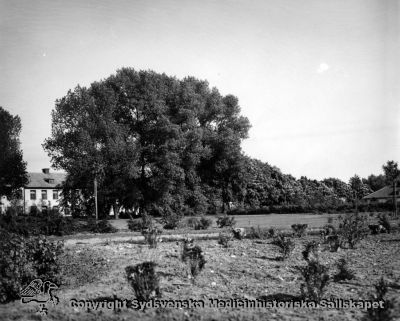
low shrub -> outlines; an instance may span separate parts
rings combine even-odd
[[[59,257],[63,254],[64,250],[64,244],[60,241],[56,242],[50,241],[43,236],[40,236],[29,239],[27,243],[28,250],[35,269],[37,277],[44,280],[48,280],[56,283],[60,283],[61,271],[61,267]]]
[[[306,243],[305,246],[304,250],[302,252],[303,259],[306,261],[314,260],[318,260],[319,255],[319,251],[320,243],[316,241],[310,241]]]
[[[190,273],[193,281],[197,276],[203,269],[205,265],[206,261],[201,248],[198,246],[193,244],[193,240],[189,239],[185,239],[183,243],[181,257],[182,261],[188,264]]]
[[[146,229],[143,229],[141,232],[145,239],[145,241],[149,246],[149,248],[156,248],[159,241],[159,237],[162,233],[162,230],[157,227],[153,224],[153,225]]]
[[[278,234],[278,235],[274,237],[272,244],[278,246],[279,250],[282,255],[281,259],[283,260],[289,257],[291,253],[294,249],[295,248],[295,244],[291,237],[285,236],[281,235],[283,234]]]
[[[354,249],[357,243],[364,239],[368,233],[367,227],[366,226],[366,222],[365,218],[357,213],[352,214],[348,214],[340,218],[340,222],[338,232],[340,238],[342,238],[341,243],[347,243],[349,248]]]
[[[217,221],[216,222],[218,227],[220,228],[229,227],[233,227],[236,223],[235,218],[231,216],[226,215],[222,215],[217,217]]]
[[[182,216],[176,213],[172,213],[172,212],[167,215],[164,215],[162,219],[162,220],[164,224],[162,228],[172,230],[170,229],[175,229],[179,228],[182,218]]]
[[[232,234],[235,239],[240,240],[244,239],[246,235],[246,230],[243,228],[232,228],[231,230]]]
[[[205,230],[209,228],[212,224],[212,220],[203,216],[196,222],[196,223],[194,227],[195,230]]]
[[[195,229],[195,228],[199,223],[199,219],[195,217],[189,217],[186,222],[187,227],[194,229]]]
[[[48,212],[35,216],[16,215],[9,211],[4,215],[0,215],[0,227],[1,227],[8,231],[25,237],[37,235],[55,235],[59,236],[72,234],[78,231],[77,221],[70,217],[63,216],[53,209]]]
[[[308,260],[306,266],[301,266],[297,268],[301,275],[304,281],[301,285],[301,293],[304,298],[312,300],[319,301],[323,298],[323,294],[325,293],[327,285],[329,284],[330,279],[328,274],[329,268],[323,265],[317,260]]]
[[[128,228],[130,231],[134,231],[139,232],[142,230],[142,220],[140,218],[134,219],[130,218],[128,222]]]
[[[60,256],[61,274],[62,276],[61,283],[73,287],[80,286],[97,281],[108,272],[109,264],[105,258],[90,248],[83,248],[76,250],[67,250]]]
[[[94,233],[113,233],[117,232],[117,230],[108,220],[104,219],[105,220],[98,221],[96,224],[95,221],[91,227],[91,231]]]
[[[128,222],[128,226],[129,230],[139,232],[145,229],[146,229],[150,228],[153,224],[153,220],[151,216],[147,214],[143,214],[140,218],[134,219],[133,220],[132,216]]]
[[[353,271],[349,269],[348,264],[348,262],[343,258],[342,258],[337,261],[336,266],[338,271],[337,272],[334,276],[333,278],[335,282],[343,281],[346,280],[350,280],[354,279],[355,275]]]
[[[247,232],[247,237],[251,239],[266,239],[270,237],[271,237],[270,230],[271,229],[265,228],[260,228],[260,226],[256,226],[258,227],[251,227]]]
[[[337,252],[342,246],[342,241],[340,235],[336,234],[332,234],[334,235],[328,235],[324,237],[324,241],[323,242],[327,247],[327,249],[331,252]]]
[[[380,225],[385,229],[387,233],[390,233],[391,231],[391,226],[390,221],[387,214],[383,214],[378,216],[378,221],[379,225]]]
[[[159,283],[159,279],[155,271],[157,264],[153,262],[144,262],[133,266],[127,266],[125,269],[127,279],[129,283],[133,289],[137,300],[142,301],[148,301],[153,298],[161,296],[161,293]]]
[[[388,285],[382,276],[379,282],[374,285],[375,293],[371,295],[371,300],[376,301],[384,301],[384,307],[372,308],[368,309],[366,314],[363,319],[363,321],[390,321],[395,319],[394,306],[393,302],[385,297],[388,291]]]
[[[294,233],[297,237],[301,237],[305,235],[306,233],[307,227],[308,229],[308,224],[292,224],[291,227],[293,229]]]
[[[59,258],[63,252],[63,246],[62,242],[52,242],[43,237],[24,238],[16,234],[0,229],[0,302],[4,303],[18,298],[21,289],[29,284],[33,280],[38,278],[60,284],[60,276],[61,268],[59,262]]]
[[[232,237],[231,233],[225,232],[220,232],[219,235],[218,240],[218,244],[222,245],[224,248],[228,248],[232,239]]]
[[[15,234],[10,233],[4,229],[0,229],[0,303],[5,303],[18,298],[19,297],[19,293],[23,286],[28,285],[32,280],[36,278],[36,272],[34,268],[33,263],[30,259],[30,254],[24,238]]]

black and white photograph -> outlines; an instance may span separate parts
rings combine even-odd
[[[280,321],[400,321],[400,0],[0,0],[0,321],[163,321]]]

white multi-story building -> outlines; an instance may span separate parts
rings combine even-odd
[[[60,204],[60,200],[61,186],[66,177],[66,173],[50,173],[49,168],[45,168],[40,172],[27,173],[29,181],[27,185],[22,188],[22,201],[24,213],[28,214],[31,212],[32,208],[36,206],[39,210],[54,209],[58,209]],[[4,195],[1,199],[1,207],[0,209],[3,213],[10,204],[10,203]]]

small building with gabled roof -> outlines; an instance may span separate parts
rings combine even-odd
[[[368,203],[384,203],[392,201],[394,192],[394,190],[393,186],[386,186],[364,197],[363,198],[364,201]],[[400,193],[400,184],[398,183],[397,182],[396,189],[396,201],[398,202],[400,201],[399,197]]]

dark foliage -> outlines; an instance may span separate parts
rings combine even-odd
[[[31,216],[15,215],[7,211],[5,215],[0,215],[0,226],[9,232],[24,236],[43,235],[55,235],[59,236],[72,234],[80,230],[78,223],[72,218],[63,216],[54,210],[52,210],[45,213],[38,212],[37,216]]]
[[[395,316],[393,312],[394,306],[393,301],[386,299],[386,295],[388,291],[388,285],[382,276],[379,282],[374,285],[375,293],[371,295],[371,299],[375,301],[384,301],[384,307],[373,308],[369,309],[364,317],[363,321],[390,321],[395,319]]]
[[[301,292],[303,297],[311,300],[320,301],[323,297],[323,295],[330,280],[328,274],[329,268],[323,265],[317,260],[308,260],[306,266],[302,266],[297,268],[302,276],[304,281],[301,285]]]
[[[307,261],[314,260],[318,260],[319,252],[319,246],[320,246],[319,242],[315,241],[310,241],[305,244],[305,247],[303,251],[302,252],[303,259]]]
[[[181,257],[182,261],[188,264],[190,273],[193,279],[194,280],[198,274],[202,271],[205,265],[206,261],[204,255],[200,246],[198,246],[193,244],[193,240],[185,240],[183,243]]]
[[[59,259],[63,252],[63,246],[62,242],[52,242],[43,237],[24,238],[0,228],[0,302],[4,303],[19,297],[19,293],[23,287],[28,285],[34,279],[38,278],[60,284],[60,275],[61,269]]]
[[[108,220],[104,219],[97,222],[98,223],[93,222],[93,224],[91,227],[91,231],[94,233],[113,233],[117,232],[117,230]]]
[[[21,121],[19,116],[14,116],[0,106],[0,196],[6,195],[8,198],[15,197],[19,188],[27,184],[28,180],[26,169],[26,162],[23,161],[23,155],[20,146],[19,136],[21,129]]]
[[[352,214],[348,214],[340,218],[338,233],[343,243],[347,243],[347,244],[352,250],[357,243],[358,243],[367,236],[368,232],[365,218],[357,213]]]
[[[354,279],[355,275],[353,271],[349,269],[346,259],[342,258],[341,259],[340,258],[336,264],[336,266],[338,271],[337,272],[334,276],[334,281],[337,282],[346,280],[350,280]]]
[[[297,237],[301,237],[305,235],[306,233],[307,227],[308,229],[308,224],[292,224],[291,227],[293,229],[294,233]]]
[[[236,223],[235,218],[231,216],[225,215],[223,215],[218,217],[216,223],[219,228],[229,227],[233,227]]]
[[[207,218],[204,216],[202,216],[194,226],[194,229],[197,230],[206,230],[211,226],[213,222],[212,219]]]
[[[378,221],[381,226],[385,229],[387,233],[390,233],[391,231],[391,226],[390,221],[387,214],[383,214],[378,216]]]
[[[232,239],[232,237],[231,233],[225,232],[220,232],[219,235],[218,240],[218,244],[222,245],[224,248],[228,248]]]
[[[295,248],[295,244],[291,237],[285,236],[281,234],[279,234],[274,237],[272,244],[278,246],[279,249],[282,255],[282,260],[288,258],[291,253],[294,249]]]
[[[128,222],[128,228],[132,231],[139,231],[137,232],[150,228],[153,224],[153,220],[151,216],[147,214],[143,214],[140,218],[135,219],[131,218],[130,219]]]
[[[161,296],[161,293],[159,283],[159,279],[156,273],[156,263],[152,262],[144,262],[133,266],[127,266],[125,269],[127,279],[129,283],[133,289],[137,300],[142,301],[148,301],[153,298]]]

